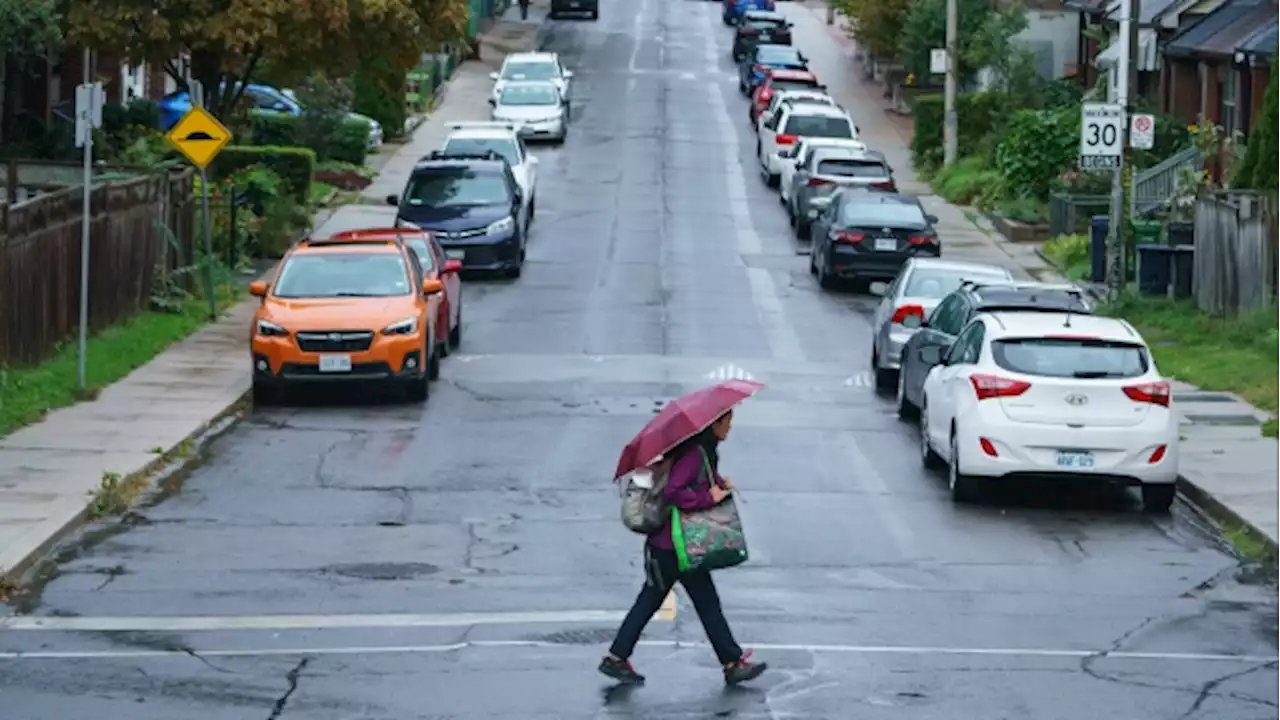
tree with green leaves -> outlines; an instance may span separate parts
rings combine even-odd
[[[836,9],[848,19],[852,33],[860,48],[879,58],[891,58],[897,55],[898,40],[911,0],[829,0],[835,3]]]
[[[237,104],[245,86],[269,63],[276,78],[305,78],[318,71],[337,78],[351,74],[361,56],[374,51],[409,69],[421,53],[464,38],[470,6],[465,0],[153,0],[66,0],[69,40],[89,47],[120,49],[134,62],[160,63],[179,84],[186,82],[173,60],[185,53],[190,59],[191,76],[205,87],[205,105],[217,116],[226,117]]]
[[[0,64],[4,69],[4,77],[0,79],[4,88],[3,106],[0,110],[0,137],[12,138],[14,134],[15,112],[17,97],[18,80],[26,74],[29,62],[60,42],[61,38],[60,17],[54,0],[0,0]]]
[[[962,84],[972,82],[980,69],[990,69],[995,82],[994,90],[1011,94],[1018,99],[1018,107],[1038,105],[1036,94],[1043,82],[1036,72],[1033,53],[1018,43],[1013,37],[1027,28],[1026,10],[1020,3],[1014,2],[999,8],[993,7],[989,0],[958,0],[958,23],[957,34],[959,79]],[[907,71],[922,77],[930,73],[930,51],[934,48],[944,48],[946,43],[946,0],[914,0],[906,14],[897,41],[898,55]]]
[[[1278,66],[1273,59],[1269,81],[1264,97],[1262,111],[1256,120],[1247,144],[1244,158],[1232,181],[1232,186],[1240,189],[1275,190],[1279,186],[1277,174],[1280,169],[1280,151],[1277,134],[1280,127],[1280,108],[1278,104],[1279,83],[1277,73]]]

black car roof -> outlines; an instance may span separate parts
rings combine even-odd
[[[477,166],[491,166],[498,171],[507,165],[506,159],[500,154],[494,151],[490,151],[483,153],[447,153],[443,151],[435,151],[421,157],[414,167],[415,171],[442,167]]]
[[[1092,314],[1092,309],[1082,298],[1079,292],[1060,288],[1032,287],[1015,287],[991,285],[974,288],[961,288],[972,296],[979,311],[990,312],[999,309],[1020,309],[1054,311],[1071,311],[1083,314]]]

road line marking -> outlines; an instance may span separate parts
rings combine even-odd
[[[277,615],[249,616],[53,617],[49,616],[22,616],[0,617],[0,631],[177,632],[231,630],[265,630],[440,627],[463,627],[483,625],[564,623],[613,623],[622,621],[626,612],[597,610],[570,611],[427,614]]]
[[[666,596],[656,616],[658,619],[666,621],[674,621],[677,615],[678,607],[674,591],[673,589]]]
[[[425,645],[212,649],[65,651],[0,651],[0,660],[121,659],[163,658],[196,655],[203,657],[324,656],[396,654],[439,654],[474,649],[493,649],[528,648],[568,650],[579,646],[543,641],[528,640],[492,641],[476,640],[449,644]],[[1092,658],[1125,661],[1163,661],[1168,662],[1277,663],[1280,657],[1272,656],[1192,653],[1020,648],[975,648],[912,646],[881,646],[744,643],[748,647],[762,651],[866,655],[1023,657],[1027,658],[1070,659]],[[638,645],[644,647],[670,649],[700,649],[710,647],[704,642],[641,640]]]

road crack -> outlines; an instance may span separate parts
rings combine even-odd
[[[277,720],[283,713],[291,697],[297,690],[301,674],[309,663],[310,659],[303,657],[286,675],[287,687],[284,693],[277,699],[267,720]]]
[[[1205,682],[1200,689],[1191,706],[1180,716],[1179,720],[1187,720],[1199,711],[1202,705],[1211,697],[1218,695],[1215,691],[1222,683],[1245,676],[1259,670],[1277,668],[1277,661],[1269,661],[1264,663],[1256,664],[1245,669],[1226,674]],[[1231,693],[1226,693],[1221,695],[1236,700],[1261,704],[1271,707],[1277,707],[1276,703],[1256,698],[1251,698]]]

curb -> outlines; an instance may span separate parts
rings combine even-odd
[[[1179,494],[1208,517],[1218,523],[1227,522],[1245,528],[1257,540],[1266,545],[1272,558],[1280,557],[1280,546],[1258,527],[1241,516],[1211,494],[1180,474],[1177,478],[1176,485]]]

